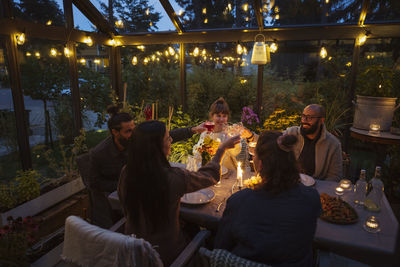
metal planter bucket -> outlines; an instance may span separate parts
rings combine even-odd
[[[380,127],[380,131],[389,131],[392,124],[393,115],[395,110],[400,107],[400,103],[396,108],[396,102],[397,98],[379,97],[375,97],[363,96],[357,95],[357,99],[355,105],[355,111],[353,123],[353,127],[358,129],[365,130],[369,130],[370,124],[378,124]]]

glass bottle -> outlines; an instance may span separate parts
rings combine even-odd
[[[366,174],[366,170],[362,169],[360,173],[360,176],[354,187],[355,197],[354,202],[358,205],[364,205],[364,201],[366,196],[367,189]]]
[[[376,166],[375,173],[374,177],[371,179],[370,184],[371,190],[369,194],[367,196],[364,205],[368,210],[377,212],[380,211],[381,207],[381,200],[383,196],[384,190],[384,185],[381,179],[380,180],[381,174],[381,168],[380,166]]]

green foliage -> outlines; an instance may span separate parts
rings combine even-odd
[[[171,147],[171,153],[169,157],[169,161],[173,162],[177,162],[186,163],[188,154],[192,154],[192,149],[194,145],[198,142],[200,134],[196,134],[189,139],[178,142],[173,143]],[[182,107],[179,107],[171,119],[170,127],[171,131],[172,129],[197,126],[200,122],[199,120],[193,119],[187,114],[182,112]],[[160,122],[161,121],[168,123],[168,118],[160,118]]]
[[[6,148],[9,153],[16,151],[17,151],[18,146],[17,135],[16,123],[15,118],[15,113],[12,111],[4,110],[0,110],[0,137],[2,140],[1,144]],[[1,175],[1,169],[0,171],[0,177]]]
[[[266,131],[267,130],[275,130],[282,131],[288,128],[289,127],[299,125],[301,116],[297,114],[293,114],[291,115],[287,114],[285,110],[281,109],[278,110],[275,110],[265,121],[263,125]]]
[[[10,209],[24,202],[28,201],[37,197],[40,195],[40,184],[38,181],[40,178],[40,174],[35,170],[30,170],[26,171],[18,171],[15,179],[8,184],[2,184],[0,187],[0,200],[1,206]]]

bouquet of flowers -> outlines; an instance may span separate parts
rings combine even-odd
[[[214,140],[210,135],[206,135],[203,140],[199,140],[198,144],[195,145],[193,149],[193,154],[197,153],[201,155],[202,161],[202,165],[205,165],[212,157],[216,152],[221,142],[217,139],[218,140]]]
[[[260,122],[258,117],[256,113],[249,107],[246,107],[246,106],[242,108],[242,115],[241,122],[248,128],[254,130],[252,131],[256,130],[257,127]]]

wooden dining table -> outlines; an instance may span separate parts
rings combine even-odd
[[[356,224],[345,225],[341,225],[329,223],[318,218],[316,233],[314,239],[314,245],[319,248],[371,265],[384,266],[396,257],[395,253],[399,224],[385,196],[383,197],[381,211],[377,213],[369,211],[354,204],[354,194],[352,190],[348,190],[340,197],[355,208],[359,218]],[[230,170],[227,174],[221,177],[221,183],[217,186],[208,187],[215,192],[215,196],[213,200],[204,204],[187,204],[181,203],[180,214],[182,220],[193,223],[206,228],[212,231],[216,231],[226,205],[226,201],[231,195],[239,190],[236,183],[236,172]],[[314,186],[319,193],[327,193],[328,195],[335,196],[335,190],[339,183],[329,181],[317,180]],[[364,228],[365,219],[371,215],[376,216],[380,222],[380,232],[376,233],[367,232]],[[109,197],[110,202],[113,207],[117,207],[119,203],[117,192],[113,192]],[[174,166],[180,167],[184,167],[184,165],[174,164]]]

